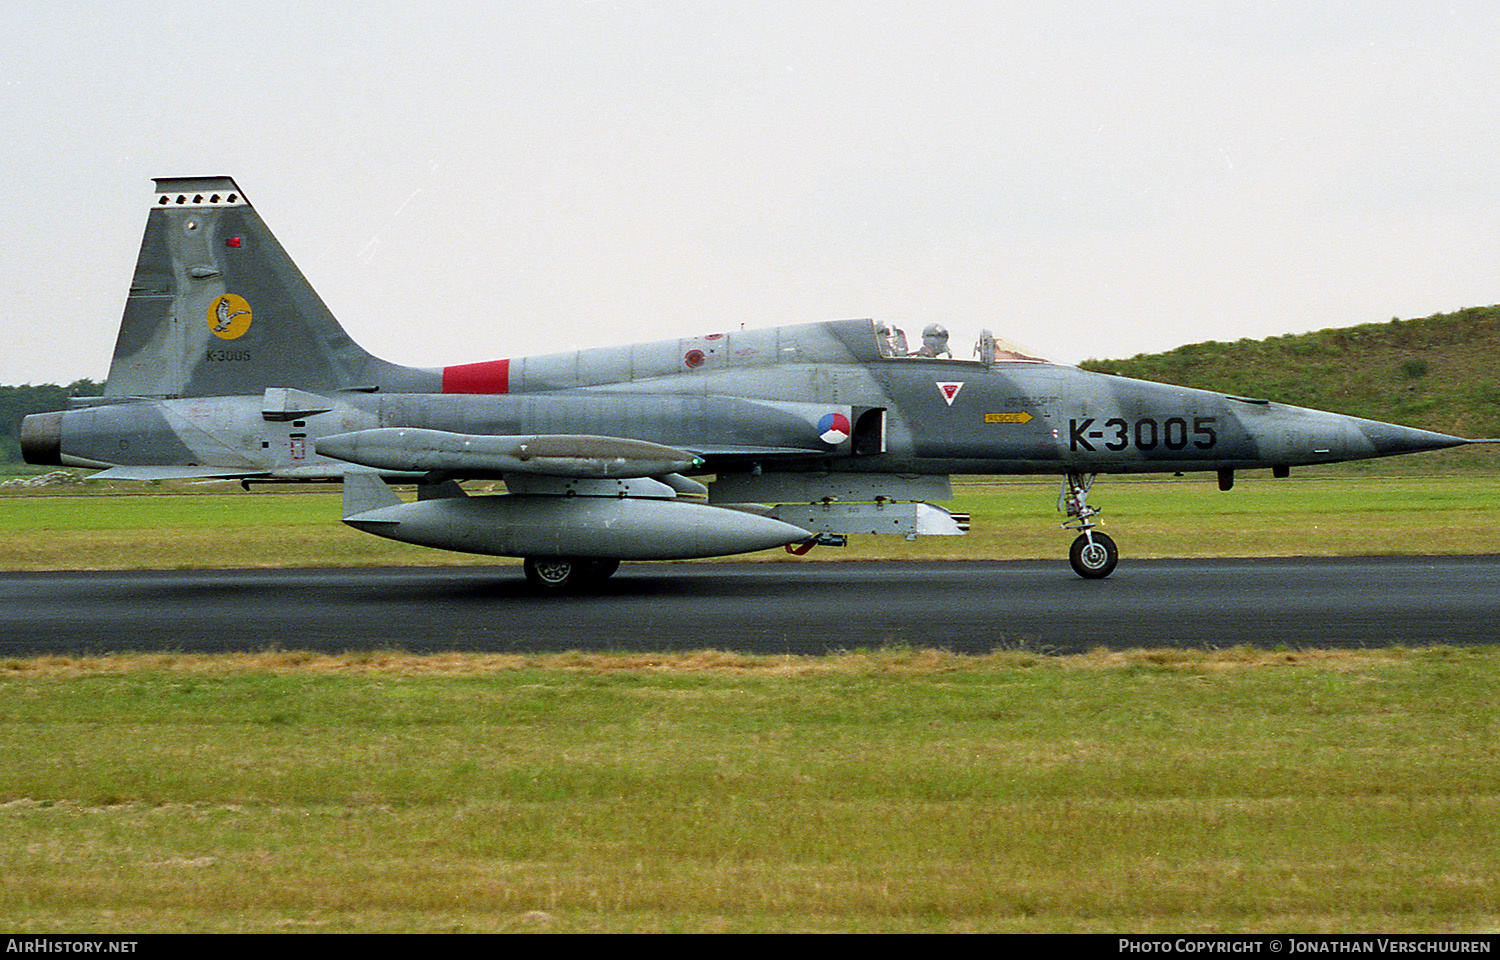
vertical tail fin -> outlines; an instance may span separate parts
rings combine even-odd
[[[247,395],[272,387],[290,387],[315,392],[376,389],[431,393],[441,390],[441,372],[399,366],[374,358],[349,338],[231,178],[157,178],[155,197],[148,219],[105,390],[105,396],[169,397]]]

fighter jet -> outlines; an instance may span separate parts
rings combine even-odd
[[[1104,375],[1045,361],[983,330],[967,343],[930,323],[913,350],[899,325],[862,318],[817,322],[433,368],[401,366],[373,357],[347,336],[232,178],[158,178],[103,397],[77,399],[72,409],[25,418],[21,445],[30,463],[100,469],[104,479],[237,478],[244,482],[341,481],[344,523],[379,536],[443,549],[523,558],[526,576],[544,590],[586,587],[613,574],[620,561],[700,558],[783,547],[795,553],[857,535],[962,535],[970,520],[937,504],[953,500],[951,476],[1008,474],[1061,476],[1061,527],[1075,534],[1068,557],[1079,577],[1104,579],[1115,569],[1119,552],[1086,499],[1098,474],[1213,472],[1228,491],[1238,470],[1265,469],[1282,478],[1293,467],[1441,449],[1479,441],[1245,397]],[[504,494],[470,495],[460,481],[504,481]],[[416,500],[404,501],[390,483],[415,484]]]

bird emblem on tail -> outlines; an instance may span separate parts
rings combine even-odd
[[[232,294],[223,294],[215,299],[210,307],[207,318],[211,331],[214,335],[223,339],[236,339],[241,336],[248,330],[253,318],[249,305],[243,298]]]
[[[249,314],[248,310],[231,311],[230,303],[227,297],[222,297],[217,301],[216,310],[217,323],[214,328],[214,333],[221,333],[229,329],[232,322],[236,317]]]

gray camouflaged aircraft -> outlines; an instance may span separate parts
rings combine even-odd
[[[610,576],[621,561],[699,558],[783,547],[798,553],[857,534],[960,535],[970,519],[931,502],[952,500],[951,475],[1060,474],[1063,528],[1076,532],[1069,559],[1080,577],[1104,578],[1116,567],[1118,548],[1098,527],[1087,496],[1097,474],[1211,471],[1227,491],[1237,470],[1264,468],[1283,478],[1292,467],[1440,449],[1478,441],[1254,399],[1098,374],[1042,361],[982,330],[969,357],[953,357],[946,328],[931,324],[914,350],[895,326],[863,319],[820,322],[426,369],[377,360],[351,341],[230,177],[158,179],[103,398],[79,398],[69,410],[26,417],[21,442],[29,463],[101,469],[104,479],[237,478],[244,482],[343,481],[343,522],[381,537],[444,549],[524,558],[527,578],[545,589],[578,588]],[[467,480],[504,480],[504,495],[469,495],[458,483]],[[404,503],[390,482],[416,484],[416,500]]]

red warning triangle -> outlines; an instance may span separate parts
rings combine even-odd
[[[964,382],[937,382],[936,385],[939,389],[948,405],[951,406],[954,402]]]

